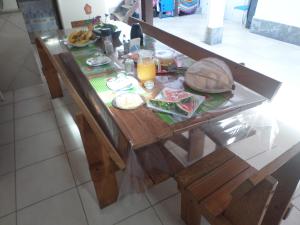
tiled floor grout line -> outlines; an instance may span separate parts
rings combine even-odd
[[[8,175],[16,172],[15,168],[13,171],[8,172],[1,174],[0,173],[0,178]],[[14,156],[14,158],[15,158],[15,157]]]
[[[16,210],[14,211],[0,216],[0,220],[15,213],[16,213]]]
[[[36,114],[52,111],[55,113],[55,111],[61,108],[63,108],[63,106],[54,107],[52,102],[51,101],[51,99],[49,99],[50,102],[49,102],[51,106],[50,109],[44,110],[37,112],[33,113],[23,116],[15,118],[17,120],[25,118],[36,115]],[[57,126],[60,127],[66,126],[64,125],[59,125],[57,122]],[[0,125],[3,123],[10,122],[11,120],[3,122],[1,122]],[[72,104],[74,103],[69,103],[67,104],[64,105],[67,106]],[[34,96],[33,98],[29,98],[31,99],[35,98]],[[40,97],[42,96],[37,96]],[[1,105],[0,108],[2,107]],[[28,98],[27,100],[29,100]]]
[[[15,189],[15,210],[17,211],[17,179],[16,162],[16,134],[15,127],[16,129],[15,120],[15,104],[13,104],[13,112],[12,110],[13,116],[13,143],[14,159],[14,167]],[[15,214],[16,225],[18,225],[18,219],[17,212]],[[13,92],[13,100],[15,97],[15,92]]]
[[[51,101],[51,97],[49,93],[44,93],[42,94],[41,94],[34,96],[26,98],[16,101],[15,100],[14,98],[13,100],[13,104],[16,104],[21,102],[31,100],[29,99],[41,97],[47,95]],[[16,90],[20,90],[22,89],[18,89]]]
[[[161,225],[165,225],[164,224],[162,220],[156,210],[155,207],[152,206],[152,208],[155,214],[158,218],[161,224]]]
[[[64,152],[60,153],[57,154],[47,158],[34,162],[31,163],[27,165],[23,166],[19,168],[16,168],[15,171],[18,171],[31,166],[35,165],[48,160],[58,157],[62,155],[66,154],[66,155],[72,152],[78,151],[82,148],[71,149],[73,150],[67,151],[64,146]],[[7,174],[6,172],[6,175],[10,173],[12,172],[8,172]],[[4,175],[0,175],[0,177],[2,176]]]
[[[17,142],[18,142],[31,138],[35,136],[37,136],[41,134],[50,132],[51,131],[55,130],[55,128],[54,129],[50,128],[52,129],[45,130],[40,132],[33,135],[30,135],[30,136],[17,139],[14,140]],[[58,129],[59,131],[59,127],[56,127]]]
[[[300,193],[292,197],[293,200],[298,199],[296,198],[300,197]],[[296,192],[296,191],[295,190],[295,192]]]
[[[157,202],[152,206],[156,206],[164,201],[174,197],[177,195],[181,195],[180,194],[179,192],[175,193]]]
[[[46,109],[48,110],[44,110],[30,114],[23,116],[15,118],[17,120],[23,119],[29,117],[33,116],[40,113],[43,113],[48,112],[53,110],[51,109]]]
[[[112,224],[112,225],[116,225],[134,216],[151,208],[152,208],[150,204],[149,206],[134,213],[128,216],[127,216],[124,218]]]
[[[39,201],[34,202],[23,207],[18,209],[17,207],[16,212],[18,212],[30,207],[40,203],[44,201],[48,200],[64,193],[76,188],[76,185],[73,186],[57,193],[47,197],[39,200]]]
[[[145,194],[146,198],[154,212],[156,216],[159,220],[161,224],[162,225],[164,225],[160,217],[156,211],[153,204],[151,202],[147,195],[148,194]]]
[[[89,225],[87,214],[84,207],[83,201],[80,194],[78,187],[76,183],[76,179],[75,174],[72,168],[70,159],[68,153],[67,155],[65,140],[64,142],[63,136],[60,128],[59,130],[58,128],[60,136],[65,150],[66,151],[66,155],[67,159],[72,175],[75,186],[76,191],[80,201],[83,212],[84,212],[85,218],[87,225]],[[56,120],[56,125],[58,125],[58,120],[56,115],[54,112],[55,122]],[[52,103],[51,105],[53,110],[54,110],[54,107]]]
[[[294,206],[296,210],[300,212],[300,208],[297,206],[293,204],[293,206]]]
[[[0,217],[0,219],[1,219],[11,214],[16,213],[30,207],[40,203],[44,201],[48,200],[64,193],[69,191],[73,189],[77,189],[77,188],[90,182],[92,181],[90,180],[88,181],[80,183],[82,184],[76,185],[76,184],[73,186],[69,188],[55,194],[47,197],[35,202],[25,206],[19,209],[16,208],[15,211],[11,212]]]
[[[20,168],[16,168],[16,172],[17,171],[33,166],[46,161],[50,160],[63,155],[67,153],[67,152],[64,151],[64,152],[57,154],[48,158],[43,159],[29,164],[21,167]]]
[[[3,124],[11,122],[13,119],[14,118],[4,121],[0,122],[0,126]],[[5,105],[0,105],[0,111],[1,109],[2,108],[7,107],[11,105],[12,107],[13,108],[13,104],[9,104]],[[13,110],[14,110],[15,109],[13,109]]]

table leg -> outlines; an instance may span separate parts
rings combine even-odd
[[[188,160],[191,161],[201,156],[203,156],[204,150],[205,135],[201,129],[197,128],[193,129],[189,132],[189,139],[190,143],[188,151]]]
[[[288,209],[290,202],[295,191],[300,178],[300,153],[297,155],[278,170],[271,175],[278,180],[278,184],[263,221],[261,225],[279,225],[285,214]]]
[[[117,169],[114,163],[109,156],[102,143],[103,140],[99,140],[96,136],[86,120],[82,114],[78,114],[76,117],[76,121],[78,125],[81,135],[83,141],[84,147],[88,161],[90,173],[93,181],[97,196],[101,209],[117,201],[118,195],[118,186],[116,178],[115,173]]]

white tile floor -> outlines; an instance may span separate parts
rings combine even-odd
[[[156,225],[184,225],[179,215],[180,207],[180,200],[175,181],[170,179],[142,194],[135,194],[124,198],[117,203],[104,209],[99,208],[89,172],[85,154],[78,129],[72,118],[77,109],[68,95],[63,99],[51,100],[46,86],[39,85],[14,92],[10,100],[0,106],[0,112],[5,114],[8,106],[13,108],[11,112],[13,116],[9,117],[7,121],[0,124],[0,225],[99,225],[128,224],[133,225],[137,224]],[[283,225],[291,225],[300,220],[300,199],[298,191],[294,200],[295,207],[287,221],[283,221]],[[20,105],[26,106],[22,112]],[[17,99],[15,93],[19,93]],[[26,107],[32,107],[32,111]]]

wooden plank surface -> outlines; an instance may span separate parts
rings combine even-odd
[[[272,174],[273,177],[278,181],[278,185],[274,193],[274,195],[271,201],[262,224],[263,225],[278,225],[280,224],[285,213],[288,208],[293,195],[297,187],[300,177],[300,153],[299,153]]]
[[[232,192],[234,191],[244,182],[252,175],[256,172],[258,172],[252,167],[248,167],[248,168],[239,174],[231,180],[223,185],[223,186],[203,201],[201,203],[202,207],[205,207],[209,212],[215,216],[217,216],[224,212],[228,207],[232,200]]]
[[[63,95],[63,94],[58,75],[58,73],[54,66],[51,55],[41,39],[39,37],[35,39],[35,41],[36,45],[41,62],[42,66],[42,70],[47,82],[51,96],[52,98],[56,98],[64,96]]]
[[[118,169],[115,165],[113,161],[110,157],[105,147],[109,145],[104,143],[108,140],[104,137],[99,140],[93,131],[82,113],[81,113],[76,116],[76,122],[79,128],[80,132],[83,142],[89,166],[89,169],[96,193],[100,207],[103,208],[117,201],[118,197],[119,190],[115,173]]]
[[[149,110],[146,106],[142,106],[137,109],[128,111],[124,110],[121,110],[111,107],[110,110],[113,116],[119,127],[131,142],[134,149],[137,149],[146,145],[158,142],[167,138],[172,137],[173,133],[169,125],[162,120],[151,110]]]
[[[239,174],[248,169],[249,168],[249,164],[248,164],[244,161],[238,157],[234,157],[226,162],[222,165],[217,168],[212,172],[206,176],[201,178],[202,179],[197,180],[190,185],[188,186],[186,190],[187,190],[189,194],[190,192],[192,197],[199,202],[201,201],[215,191],[234,178]]]
[[[218,167],[228,161],[236,157],[234,154],[227,149],[221,149],[223,150],[216,151],[210,154],[192,165],[187,169],[177,174],[175,178],[177,181],[180,189],[183,189],[188,186],[195,181],[205,176]]]
[[[224,213],[225,217],[234,224],[253,225],[255,224],[260,225],[267,209],[268,204],[269,204],[275,190],[277,186],[277,182],[273,177],[268,177],[261,182],[255,186],[248,192],[239,199],[233,200],[228,207]]]

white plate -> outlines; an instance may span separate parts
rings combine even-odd
[[[141,95],[134,93],[124,93],[115,97],[112,103],[114,107],[125,110],[130,110],[135,109],[144,104],[145,104],[145,100],[144,99]]]
[[[111,59],[109,57],[105,56],[96,56],[98,57],[94,57],[87,59],[86,63],[88,64],[86,65],[92,66],[94,67],[103,65],[107,64],[111,62]]]
[[[138,85],[138,81],[134,78],[135,77],[129,76],[124,75],[126,74],[120,73],[116,76],[118,77],[114,77],[107,80],[107,87],[112,90],[114,91],[118,91],[122,90],[123,91],[128,90]]]

